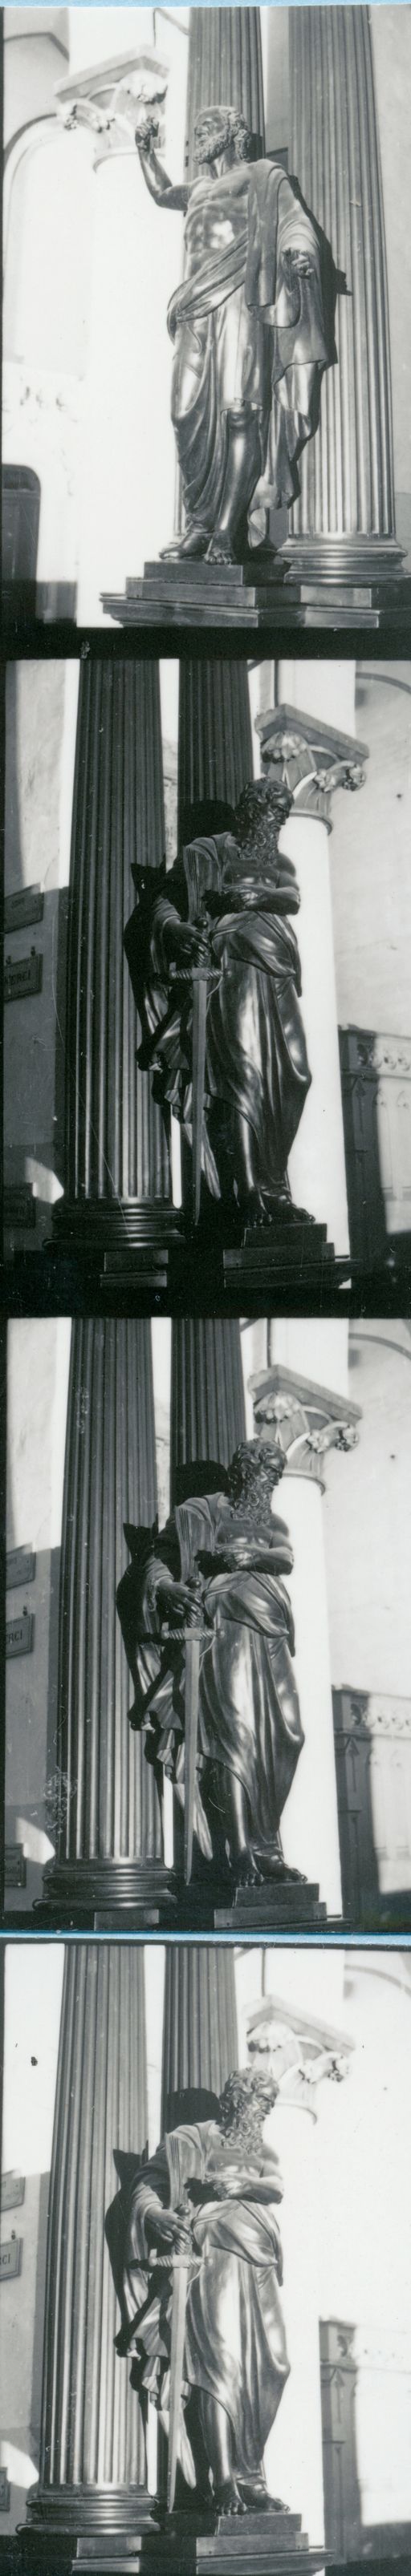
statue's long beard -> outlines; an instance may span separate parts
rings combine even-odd
[[[234,2120],[224,2132],[225,2141],[227,2145],[239,2148],[246,2153],[254,2153],[260,2161],[262,2154],[262,2132],[264,2119],[267,2115],[267,2104],[261,2112],[245,2115]]]

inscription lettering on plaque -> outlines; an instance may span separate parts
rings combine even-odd
[[[17,1844],[5,1845],[4,1864],[4,1881],[5,1889],[25,1889],[27,1882],[27,1867],[23,1844]]]
[[[33,1647],[34,1629],[34,1615],[24,1610],[20,1618],[6,1620],[6,1658],[12,1658],[30,1653]]]
[[[0,2281],[4,2281],[18,2276],[20,2270],[21,2240],[13,2236],[9,2241],[3,2242],[0,2247]]]
[[[25,2196],[25,2177],[11,2171],[4,2174],[1,2181],[0,2203],[3,2212],[23,2204]]]
[[[34,1580],[36,1569],[36,1555],[30,1546],[26,1548],[21,1547],[8,1551],[6,1555],[6,1589],[22,1587]]]
[[[36,1203],[33,1193],[32,1185],[28,1183],[19,1185],[10,1185],[4,1189],[4,1224],[12,1228],[34,1228],[36,1223]]]
[[[36,887],[28,887],[5,897],[4,903],[4,928],[6,933],[30,926],[41,921],[44,913],[44,893]]]
[[[5,961],[4,978],[4,1001],[9,1002],[38,994],[42,988],[42,980],[43,960],[42,955],[33,948],[29,956],[16,961],[7,956]]]

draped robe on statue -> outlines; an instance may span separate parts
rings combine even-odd
[[[245,2476],[257,2474],[289,2371],[278,2283],[282,2276],[281,2246],[274,2205],[283,2195],[277,2156],[271,2148],[261,2147],[261,2204],[258,2173],[245,2175],[233,2147],[226,2148],[226,2190],[221,2132],[213,2119],[169,2131],[152,2157],[133,2171],[130,2157],[118,2159],[119,2169],[124,2168],[122,2191],[109,2214],[108,2233],[122,2318],[116,2350],[133,2356],[132,2383],[140,2393],[147,2392],[158,2406],[164,2427],[168,2431],[170,2391],[171,2271],[146,2271],[153,2242],[151,2223],[160,2209],[180,2212],[183,2225],[190,2227],[194,2263],[187,2296],[183,2374],[184,2392],[180,2439],[180,2461],[188,2484],[195,2484],[195,2471],[186,2413],[192,2391],[203,2391],[217,2400],[230,2416],[234,2439],[236,2469]]]
[[[201,1789],[207,1790],[207,1764],[224,1765],[236,1775],[246,1792],[251,1845],[256,1855],[272,1854],[304,1739],[297,1690],[293,1672],[294,1636],[290,1599],[279,1568],[293,1562],[285,1523],[272,1517],[273,1572],[258,1566],[258,1530],[238,1539],[238,1548],[248,1561],[228,1571],[223,1552],[235,1554],[236,1520],[223,1495],[214,1494],[178,1504],[168,1527],[171,1545],[178,1541],[178,1576],[184,1583],[196,1577],[204,1560],[209,1570],[202,1578],[205,1620],[200,1647],[196,1830],[205,1857],[212,1859],[211,1837]],[[167,1638],[156,1603],[165,1563],[153,1540],[153,1553],[142,1570],[132,1563],[118,1587],[117,1602],[137,1694],[130,1722],[144,1731],[148,1758],[165,1767],[182,1799],[184,1795],[184,1642],[174,1639],[167,1652]],[[215,1575],[209,1562],[216,1557]]]
[[[293,865],[280,853],[266,871],[266,910],[263,885],[254,885],[250,861],[229,832],[210,837],[199,838],[184,851],[183,864],[148,889],[144,912],[138,905],[125,933],[125,946],[145,1033],[144,1062],[153,1066],[155,1096],[179,1119],[189,1144],[192,1136],[192,986],[189,971],[185,983],[171,985],[169,972],[173,943],[178,977],[178,935],[186,887],[186,908],[193,927],[198,922],[204,946],[204,966],[214,970],[207,997],[205,1081],[203,1115],[202,1166],[210,1196],[220,1201],[237,1194],[240,1204],[253,1189],[274,1200],[284,1183],[289,1155],[296,1135],[311,1082],[300,1002],[301,972],[297,939],[286,910],[299,908]],[[219,917],[206,919],[207,902],[215,896]]]
[[[260,469],[249,512],[249,521],[260,500],[275,507],[292,503],[298,490],[296,457],[318,425],[322,372],[333,360],[334,348],[324,315],[321,250],[314,225],[281,167],[264,159],[252,166],[243,164],[212,183],[199,180],[190,191],[185,236],[188,275],[171,297],[167,324],[175,346],[172,393],[172,416],[183,483],[188,525],[213,532],[219,518],[227,460],[227,415],[243,407],[256,415],[259,427]],[[205,238],[209,213],[210,246],[196,263],[195,232],[202,207]],[[286,254],[300,254],[307,264],[307,275],[292,268]],[[224,239],[224,212],[232,238]]]

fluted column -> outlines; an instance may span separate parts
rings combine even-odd
[[[347,1396],[347,1327],[337,1321],[326,1326],[327,1343],[321,1375],[312,1380],[309,1361],[306,1375],[302,1367],[303,1323],[290,1320],[271,1326],[272,1366],[250,1378],[256,1432],[262,1439],[279,1439],[286,1460],[281,1485],[281,1508],[289,1529],[294,1556],[290,1588],[295,1629],[297,1683],[305,1742],[284,1815],[283,1843],[286,1860],[319,1883],[320,1896],[333,1916],[341,1915],[341,1879],[326,1572],[322,1507],[328,1447],[349,1448],[358,1434],[360,1410]],[[330,1333],[334,1340],[333,1383],[329,1386]],[[310,1324],[306,1349],[310,1355]]]
[[[217,799],[235,805],[243,787],[253,776],[253,761],[251,719],[247,665],[231,659],[225,662],[184,659],[180,662],[179,691],[178,781],[178,827],[180,844],[192,834],[191,810],[204,800]]]
[[[67,1044],[66,1196],[56,1217],[56,1235],[70,1223],[76,1241],[91,1243],[95,1236],[103,1248],[116,1232],[123,1239],[130,1203],[164,1201],[170,1190],[167,1148],[161,1114],[153,1099],[149,1074],[140,1074],[136,1060],[139,1030],[124,946],[124,929],[133,908],[132,862],[155,867],[162,861],[165,845],[159,676],[158,663],[93,661],[81,665],[73,810],[68,967]]]
[[[186,143],[186,167],[190,178],[195,173],[194,132],[195,119],[200,109],[216,104],[231,105],[241,110],[253,134],[259,141],[260,151],[264,149],[264,113],[260,9],[253,7],[195,7],[190,20]]]
[[[395,539],[388,301],[381,170],[372,53],[371,13],[366,6],[292,7],[289,14],[291,94],[290,169],[297,177],[302,195],[331,247],[335,269],[341,280],[336,303],[335,328],[337,360],[323,376],[320,425],[299,464],[301,496],[291,513],[289,555],[297,561],[308,547],[324,569],[351,556],[374,556],[376,572],[400,561]]]
[[[263,773],[269,779],[281,778],[292,799],[291,811],[281,835],[280,846],[296,866],[301,908],[296,926],[302,973],[302,1009],[312,1083],[289,1161],[289,1178],[295,1205],[302,1204],[319,1223],[325,1223],[337,1256],[348,1257],[350,1248],[332,908],[328,839],[332,826],[332,803],[336,790],[355,791],[363,785],[367,747],[338,725],[337,710],[341,707],[342,685],[337,665],[317,665],[281,665],[281,703],[257,717]],[[326,720],[336,709],[336,723]]]
[[[114,2348],[119,2316],[105,2232],[105,2215],[115,2193],[114,2151],[143,2151],[147,2135],[147,2105],[143,1951],[129,1943],[68,1943],[66,1949],[49,2203],[40,2464],[40,2482],[29,2506],[29,2523],[49,2534],[124,2529],[136,2532],[145,2491],[145,2441],[138,2400],[129,2383],[129,2363],[118,2359]]]
[[[164,2005],[162,2083],[162,2129],[177,2115],[177,2097],[189,2089],[199,2088],[219,2094],[229,2073],[238,2065],[238,2039],[235,1982],[234,1950],[232,1945],[181,1943],[167,1946]]]
[[[73,1322],[69,1388],[62,1529],[56,1771],[57,1855],[44,1884],[47,1900],[86,1906],[137,1901],[146,1873],[161,1863],[161,1820],[154,1774],[145,1760],[141,1736],[131,1730],[128,1715],[133,1693],[116,1606],[116,1588],[128,1562],[123,1523],[152,1523],[156,1508],[156,1474],[150,1321],[85,1318]]]
[[[235,1319],[185,1317],[172,1320],[171,1424],[171,1487],[173,1500],[177,1498],[181,1471],[201,1460],[228,1465],[236,1445],[245,1437],[245,1406],[239,1322]]]

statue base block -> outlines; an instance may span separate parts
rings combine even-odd
[[[289,538],[282,550],[258,549],[239,564],[220,564],[183,556],[174,562],[147,562],[142,576],[127,579],[124,593],[102,593],[103,611],[122,625],[261,628],[271,624],[296,630],[312,626],[373,628],[408,623],[410,617],[411,579],[401,571],[402,553],[394,539],[358,537]]]
[[[325,1923],[327,1917],[325,1904],[320,1900],[318,1884],[294,1881],[271,1881],[267,1878],[261,1885],[239,1888],[232,1903],[218,1904],[214,1911],[214,1927],[216,1931],[236,1933],[242,1932],[275,1934],[279,1931],[309,1929]]]
[[[237,1290],[241,1303],[241,1291],[255,1302],[255,1293],[269,1304],[274,1292],[291,1287],[293,1291],[309,1286],[313,1294],[316,1286],[322,1287],[324,1281],[334,1270],[335,1257],[333,1245],[327,1242],[327,1226],[303,1220],[282,1222],[248,1232],[242,1246],[225,1249],[223,1257],[225,1287],[232,1293]]]
[[[311,2547],[301,2527],[300,2516],[269,2510],[265,2512],[249,2512],[243,2517],[220,2518],[213,2524],[211,2515],[202,2519],[183,2511],[175,2513],[156,2529],[145,2524],[132,2540],[104,2538],[104,2543],[88,2538],[78,2543],[75,2567],[90,2571],[88,2576],[146,2576],[186,2576],[216,2576],[256,2576],[293,2576],[313,2576],[328,2565],[325,2547]]]

